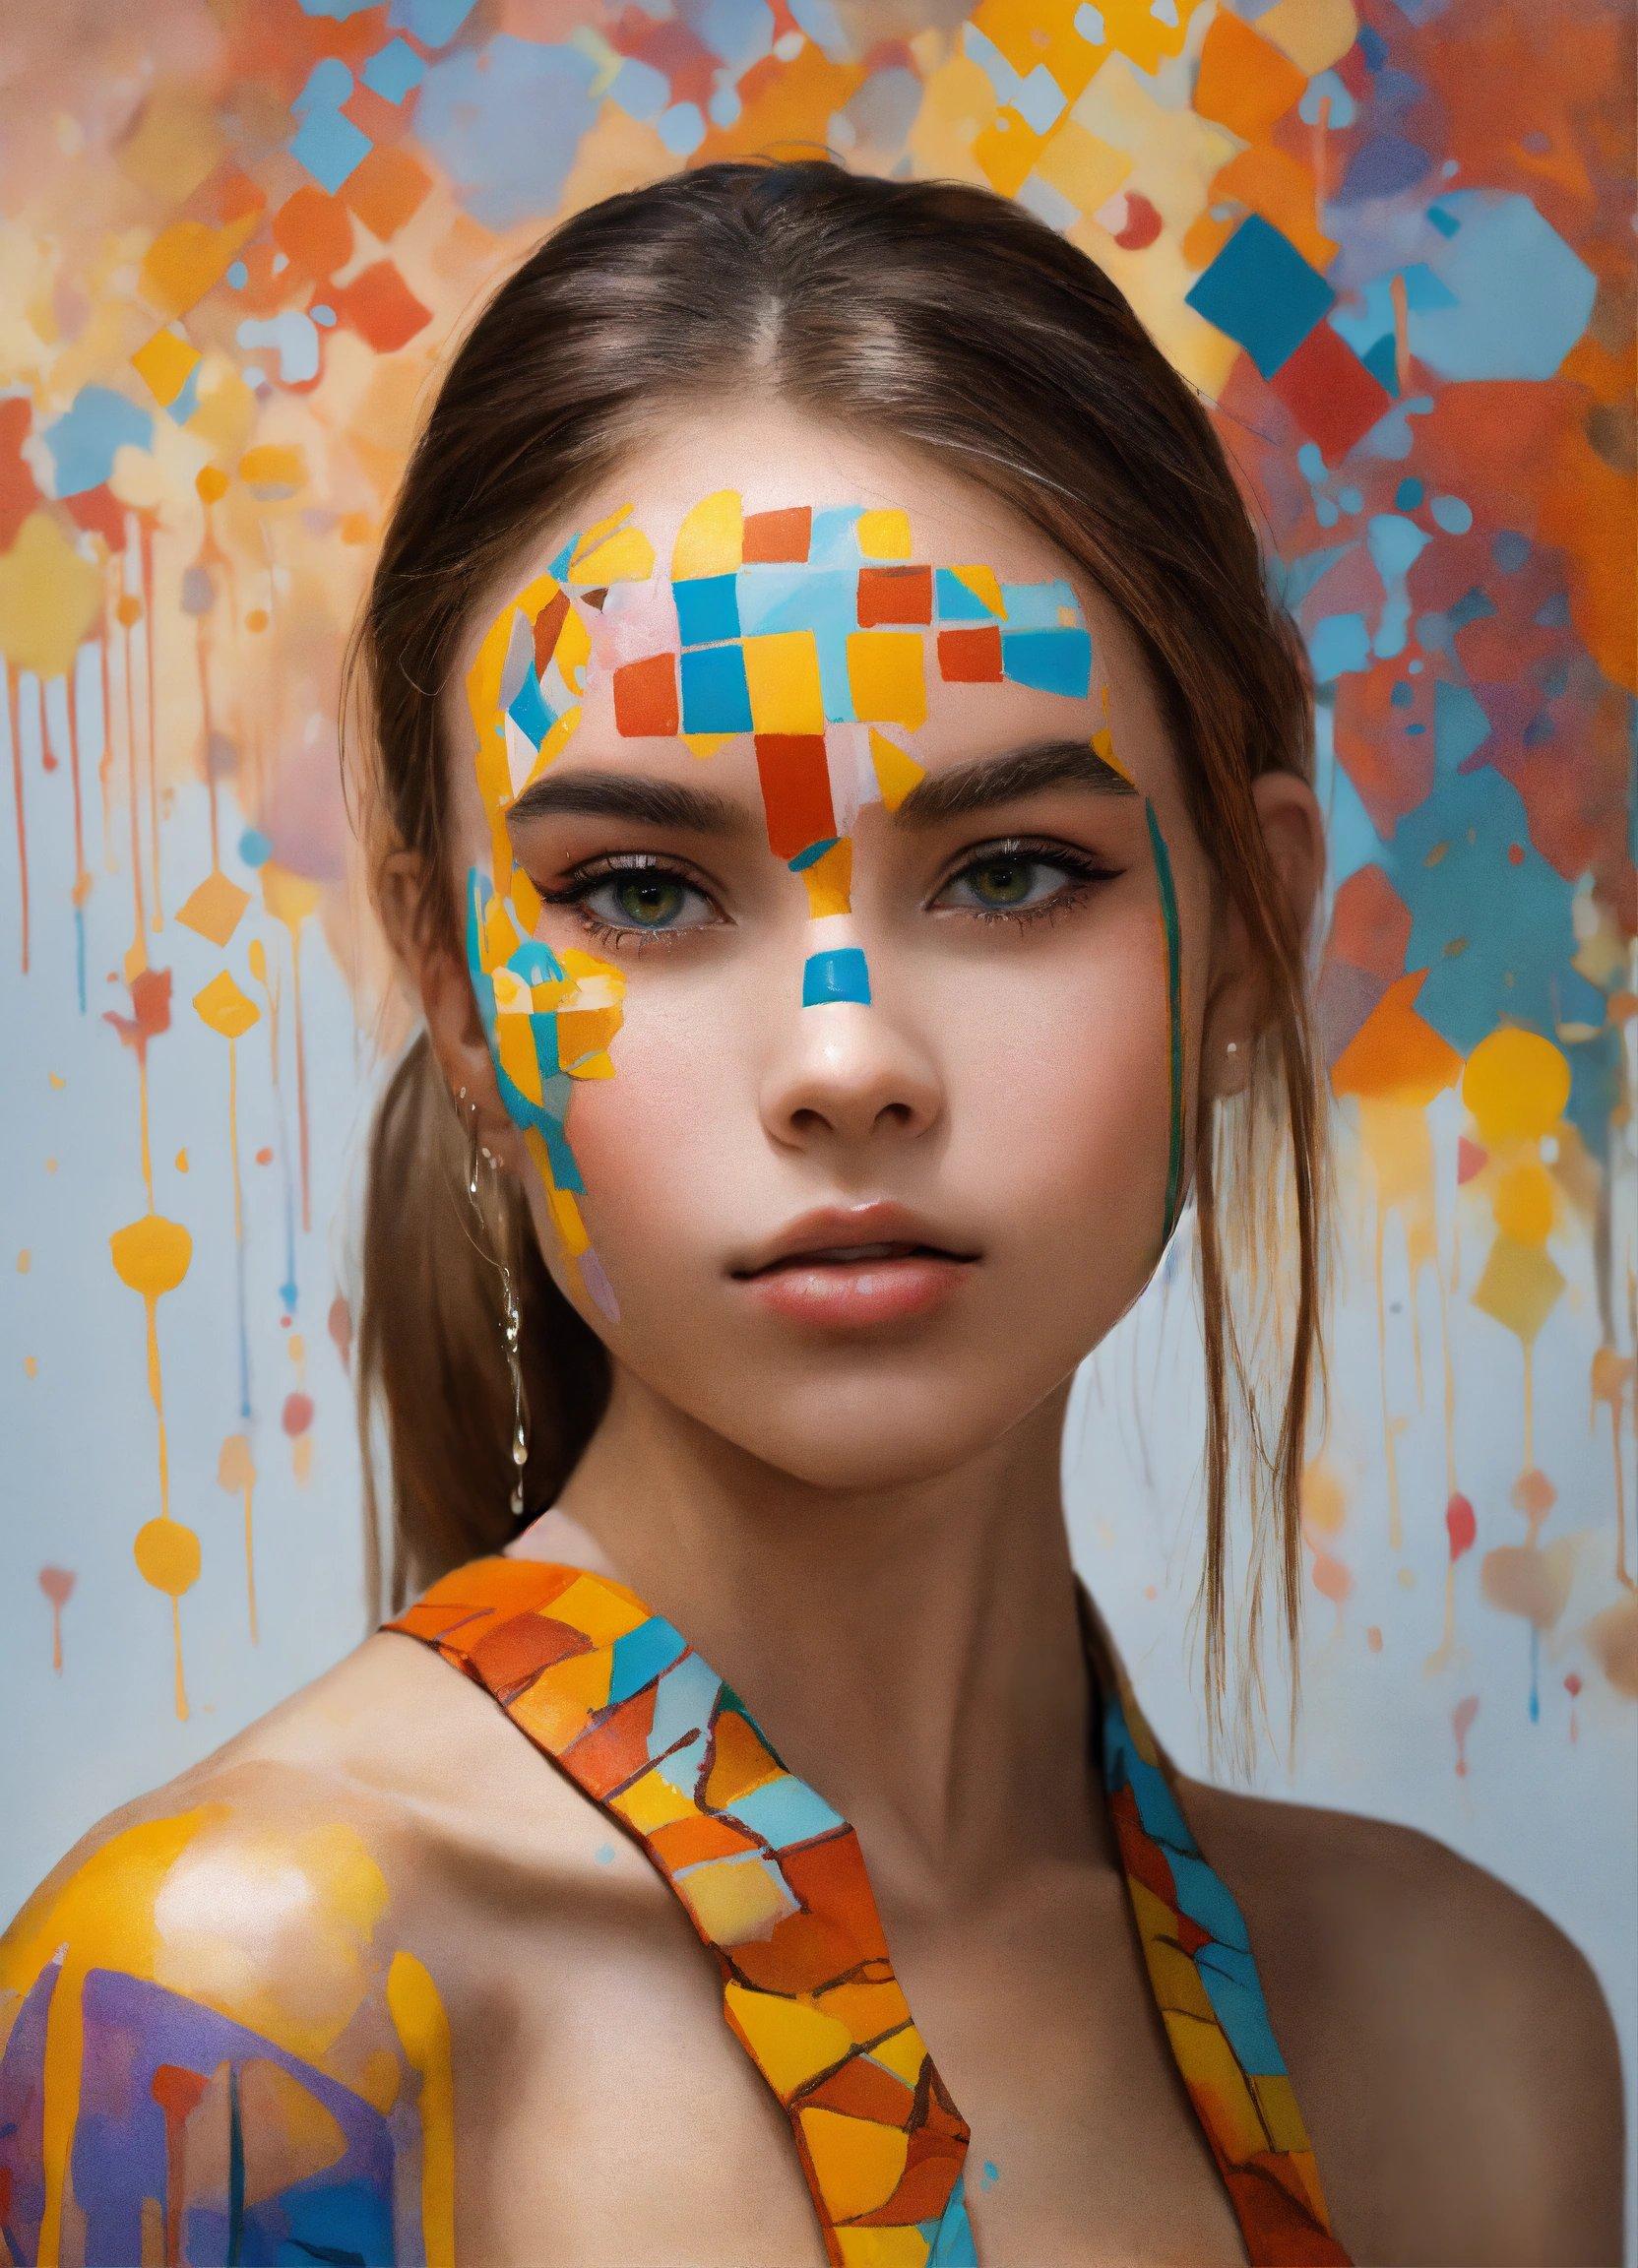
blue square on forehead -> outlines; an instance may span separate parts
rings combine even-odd
[[[1080,615],[1079,604],[1072,587],[1062,579],[1019,584],[1003,583],[1001,588],[1008,629],[1021,630],[1060,626],[1060,610],[1067,607],[1078,622]]]
[[[983,624],[997,619],[990,608],[952,569],[938,568],[935,572],[935,611],[939,624]]]
[[[536,672],[532,667],[527,672],[510,706],[508,713],[526,736],[536,746],[543,740],[555,720],[553,712],[545,701]]]
[[[816,569],[801,563],[757,563],[741,568],[737,580],[740,626],[744,636],[812,629],[823,643],[828,636],[839,640],[857,628],[857,571],[850,568]]]
[[[1002,676],[1018,684],[1075,697],[1086,697],[1091,686],[1091,639],[1086,629],[1065,628],[1001,631]]]
[[[680,657],[682,730],[686,733],[733,733],[752,730],[752,716],[742,646],[732,644],[683,652]]]
[[[740,635],[740,619],[735,589],[735,576],[730,573],[709,577],[684,579],[672,584],[682,645],[687,646],[714,644],[736,638]]]
[[[808,559],[810,565],[822,567],[858,565],[860,558],[855,525],[862,515],[863,507],[844,507],[819,508],[812,513]]]

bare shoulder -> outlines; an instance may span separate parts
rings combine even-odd
[[[1590,1962],[1568,1935],[1529,1898],[1434,1837],[1398,1823],[1223,1789],[1182,1777],[1179,1791],[1193,1831],[1242,1906],[1279,2039],[1305,2113],[1340,2236],[1358,2261],[1592,2264],[1620,2261],[1624,2116],[1620,2049],[1609,2007]]]

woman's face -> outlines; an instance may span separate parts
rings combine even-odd
[[[1211,965],[1209,871],[1184,812],[1175,756],[1130,633],[1043,536],[938,467],[768,410],[671,428],[480,596],[443,701],[456,878],[480,1035],[459,981],[424,984],[441,1060],[485,1102],[483,1139],[522,1179],[552,1275],[618,1362],[684,1415],[775,1466],[821,1486],[874,1487],[946,1471],[1004,1432],[1061,1384],[1144,1287],[1176,1209]]]

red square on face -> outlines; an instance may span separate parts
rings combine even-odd
[[[754,743],[765,809],[770,850],[777,856],[788,860],[813,843],[836,836],[824,736],[757,734]]]
[[[941,677],[949,682],[999,682],[1002,676],[1000,631],[998,625],[981,625],[974,627],[943,630],[938,635],[938,660]]]
[[[743,522],[743,559],[745,563],[788,563],[805,562],[808,556],[811,528],[811,508],[803,507],[748,515]]]
[[[623,736],[669,736],[678,733],[679,718],[675,658],[669,654],[661,654],[621,665],[612,674],[616,731]]]
[[[889,624],[930,624],[932,617],[932,571],[928,565],[897,567],[893,566],[860,567],[856,598],[860,628]]]

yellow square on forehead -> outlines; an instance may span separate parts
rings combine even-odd
[[[907,561],[911,558],[911,532],[908,514],[901,508],[868,511],[861,514],[856,524],[856,534],[861,555],[874,560]]]
[[[868,736],[872,765],[884,804],[891,811],[896,811],[914,787],[925,776],[925,769],[882,734],[872,730]]]
[[[735,572],[743,562],[743,518],[741,498],[737,490],[724,489],[703,499],[694,505],[681,522],[673,546],[670,571],[672,581]]]
[[[862,631],[849,634],[847,642],[849,677],[855,717],[862,722],[890,724],[914,731],[925,722],[924,651],[921,638],[915,631]]]
[[[576,587],[600,587],[621,581],[644,581],[654,573],[655,555],[651,540],[637,528],[624,528],[575,555],[567,580]]]
[[[754,732],[776,734],[820,734],[826,726],[816,637],[812,630],[746,636],[742,647]]]

